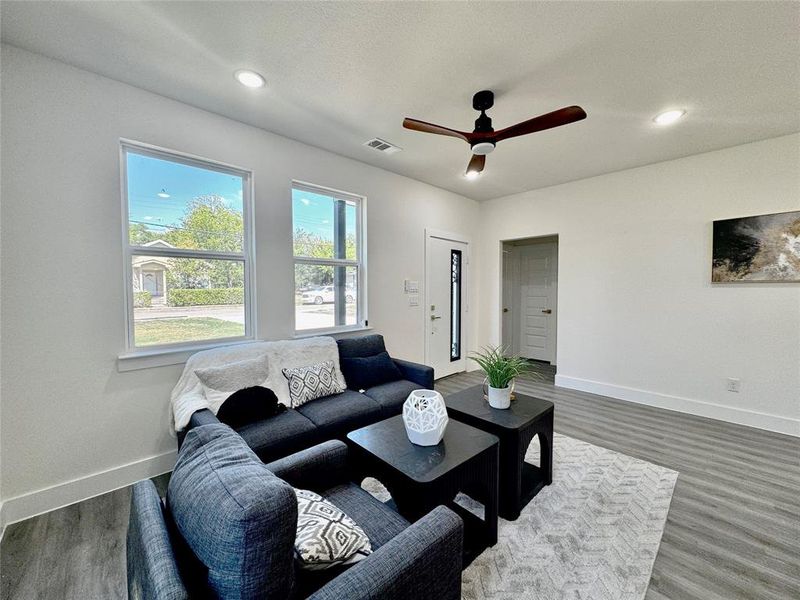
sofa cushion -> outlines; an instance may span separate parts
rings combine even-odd
[[[309,419],[292,409],[288,410],[268,419],[249,424],[237,429],[237,431],[247,444],[258,456],[264,462],[277,459],[309,446],[316,442],[318,438],[317,429]]]
[[[369,357],[340,357],[340,365],[349,389],[358,391],[379,385],[399,380],[404,377],[387,352],[383,352]]]
[[[401,413],[403,404],[411,392],[421,387],[417,384],[407,380],[400,380],[372,387],[366,390],[365,394],[379,403],[382,408],[385,417],[396,415]]]
[[[360,487],[352,483],[348,483],[325,490],[322,496],[341,510],[360,526],[369,538],[373,552],[389,541],[409,526],[409,522],[403,517]]]
[[[249,448],[241,437],[225,424],[214,424],[193,428],[186,436],[168,487],[167,501],[174,523],[193,552],[208,570],[208,584],[213,596],[222,599],[249,600],[289,596],[292,586],[294,540],[297,518],[297,503],[292,487],[271,473]]]
[[[335,437],[376,421],[382,414],[381,406],[373,399],[364,395],[347,389],[344,393],[315,400],[300,407],[296,410],[314,423],[323,437]]]
[[[360,487],[352,483],[347,483],[327,489],[320,495],[348,515],[367,534],[373,552],[409,527],[410,523],[403,517]],[[319,571],[311,571],[297,568],[296,573],[295,598],[305,598],[347,570],[350,566],[345,565]]]
[[[386,351],[383,336],[379,334],[373,334],[369,335],[349,338],[342,338],[337,340],[340,361],[343,358],[361,358],[375,355]]]

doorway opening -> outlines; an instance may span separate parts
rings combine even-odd
[[[501,343],[511,353],[530,359],[535,368],[552,381],[557,367],[558,270],[558,235],[502,241],[502,283]]]

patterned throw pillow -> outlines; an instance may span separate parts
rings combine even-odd
[[[299,567],[309,570],[321,570],[340,565],[349,565],[364,559],[372,552],[370,541],[362,529],[343,512],[335,506],[317,494],[307,490],[295,489],[298,506],[298,516],[295,546],[295,554]]]
[[[296,408],[311,400],[334,394],[342,393],[344,389],[340,384],[335,374],[334,364],[331,360],[310,366],[285,369],[281,370],[287,379],[292,408]]]

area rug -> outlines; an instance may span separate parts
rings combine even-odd
[[[645,596],[660,543],[678,472],[556,433],[554,437],[554,475],[552,485],[546,487],[530,502],[516,521],[499,520],[498,544],[482,552],[463,573],[462,597],[466,600],[641,600]],[[383,501],[390,495],[375,479],[367,479],[362,486]],[[482,515],[482,505],[460,494],[456,502]],[[527,461],[538,465],[539,447],[536,437],[527,451]]]

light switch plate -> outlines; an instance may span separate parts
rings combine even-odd
[[[408,305],[412,307],[420,306],[419,305],[419,296],[415,294],[413,295],[409,295],[408,300]]]
[[[405,293],[410,294],[414,294],[419,292],[419,286],[418,281],[406,279],[404,282],[404,287]]]

